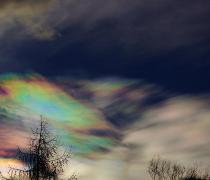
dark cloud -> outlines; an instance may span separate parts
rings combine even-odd
[[[92,41],[91,43],[98,45],[100,43],[106,46],[106,42],[103,38],[104,36],[110,38],[110,43],[116,43],[126,49],[134,49],[144,53],[163,53],[197,44],[202,42],[209,38],[209,31],[210,27],[208,19],[210,15],[210,3],[207,1],[191,1],[187,0],[183,1],[171,1],[161,0],[157,1],[153,0],[145,1],[135,1],[129,2],[126,0],[115,1],[109,0],[108,1],[96,0],[89,1],[88,3],[82,0],[78,1],[75,0],[71,1],[62,1],[62,3],[58,3],[56,10],[57,14],[53,18],[59,26],[60,29],[75,26],[75,24],[79,25],[81,31],[80,38],[85,39],[90,36],[87,40]]]
[[[2,1],[0,7],[1,8],[0,19],[4,19],[0,24],[0,37],[1,41],[0,46],[1,64],[0,71],[24,71],[33,70],[47,75],[52,74],[68,74],[72,72],[85,72],[91,76],[107,75],[111,75],[141,78],[147,79],[167,86],[171,88],[175,86],[186,86],[191,89],[195,87],[194,82],[200,83],[196,87],[203,86],[207,86],[206,76],[209,76],[210,65],[208,62],[210,55],[209,51],[210,43],[209,38],[210,25],[209,20],[210,14],[210,2],[207,0],[200,1],[194,0],[180,0],[176,1],[158,0],[144,0],[140,1],[136,0],[131,1],[123,0],[116,1],[110,0],[105,1],[99,0],[92,0],[88,1],[80,0],[70,0],[26,1],[18,1]],[[173,82],[179,80],[179,85]]]
[[[4,0],[0,2],[0,20],[1,18],[0,24],[1,28],[0,33],[0,37],[6,36],[8,32],[12,30],[16,31],[16,35],[21,35],[22,37],[26,33],[33,35],[34,37],[43,39],[45,38],[49,38],[53,36],[53,29],[50,28],[47,21],[47,17],[46,17],[49,11],[52,0],[41,1],[41,0],[36,1],[30,0],[10,0],[8,1]],[[23,26],[22,30],[17,33],[17,29],[18,30],[20,26]]]
[[[175,1],[157,0],[139,1],[135,0],[131,2],[124,0],[115,1],[109,0],[108,1],[96,0],[87,1],[81,0],[73,0],[69,1],[65,0],[59,1],[54,0],[40,1],[31,1],[22,0],[20,1],[13,0],[9,1],[1,1],[0,8],[2,9],[1,16],[6,19],[12,18],[23,22],[23,26],[33,31],[35,36],[40,33],[42,28],[48,32],[49,29],[54,30],[60,30],[60,34],[67,29],[77,27],[77,32],[80,31],[77,38],[73,37],[68,39],[71,42],[80,39],[99,42],[102,38],[97,36],[105,36],[116,41],[121,45],[132,49],[131,47],[137,48],[143,52],[155,52],[173,50],[177,48],[185,47],[194,44],[200,43],[208,38],[209,38],[209,31],[210,27],[208,19],[210,15],[210,5],[209,1],[199,1],[193,0]],[[91,38],[86,39],[89,34]],[[50,37],[49,33],[46,37]]]

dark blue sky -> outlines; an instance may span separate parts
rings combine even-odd
[[[76,77],[81,76],[90,78],[94,78],[110,76],[145,79],[150,82],[157,84],[175,92],[188,93],[202,93],[210,91],[210,85],[209,81],[210,75],[210,2],[207,0],[179,0],[175,1],[157,0],[128,1],[124,0],[114,1],[109,0],[105,3],[101,0],[81,1],[66,1],[68,0],[42,2],[24,1],[18,2],[14,0],[9,2],[3,1],[0,4],[0,18],[4,20],[0,24],[1,29],[0,34],[0,73],[17,72],[22,73],[32,71],[48,76],[66,76],[71,75]],[[7,9],[12,2],[14,9]]]

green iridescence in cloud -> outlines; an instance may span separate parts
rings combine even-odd
[[[40,115],[44,116],[52,127],[59,134],[62,143],[71,147],[75,152],[83,155],[87,155],[104,149],[108,149],[116,143],[115,138],[108,136],[100,136],[90,133],[92,129],[100,131],[114,131],[114,129],[104,121],[100,113],[98,112],[92,107],[75,99],[71,96],[63,91],[61,88],[41,77],[36,75],[29,75],[26,77],[11,74],[4,76],[6,75],[0,77],[0,109],[5,110],[10,118],[17,119],[16,117],[21,117],[28,120],[28,125],[34,122],[29,122],[29,121],[38,120]],[[24,125],[27,127],[27,120]]]

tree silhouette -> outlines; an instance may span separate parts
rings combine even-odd
[[[161,159],[158,157],[159,158],[154,158],[151,160],[150,160],[148,168],[148,172],[152,180],[210,180],[210,175],[208,170],[206,168],[206,171],[198,169],[198,167],[196,166],[192,166],[194,167],[187,168],[184,166],[177,163],[174,163],[170,161]]]
[[[68,162],[72,154],[68,151],[64,151],[63,154],[59,145],[57,137],[52,135],[47,127],[47,122],[41,118],[40,126],[34,130],[32,130],[33,135],[30,139],[29,147],[25,149],[18,148],[17,153],[17,159],[21,161],[26,165],[25,169],[19,169],[12,167],[9,168],[9,178],[3,178],[8,180],[16,179],[20,179],[41,180],[46,179],[50,180],[54,180],[58,179],[58,175],[64,172],[64,167]],[[68,179],[77,180],[77,176],[73,175]]]

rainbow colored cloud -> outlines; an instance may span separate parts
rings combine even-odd
[[[23,124],[18,130],[30,133],[30,128],[38,125],[40,115],[44,116],[47,120],[51,129],[52,128],[61,138],[60,139],[61,143],[66,145],[67,147],[71,147],[74,152],[83,155],[88,155],[103,151],[107,151],[111,147],[117,143],[118,133],[110,124],[105,121],[101,113],[100,113],[90,105],[85,102],[81,102],[75,99],[60,88],[39,75],[32,75],[20,76],[12,74],[8,74],[0,77],[0,112],[1,117],[0,121],[4,121],[5,126],[15,126],[18,124]],[[17,148],[14,146],[19,144],[17,139],[13,148]],[[6,146],[6,144],[2,144],[1,146]],[[19,141],[21,143],[21,137]]]

